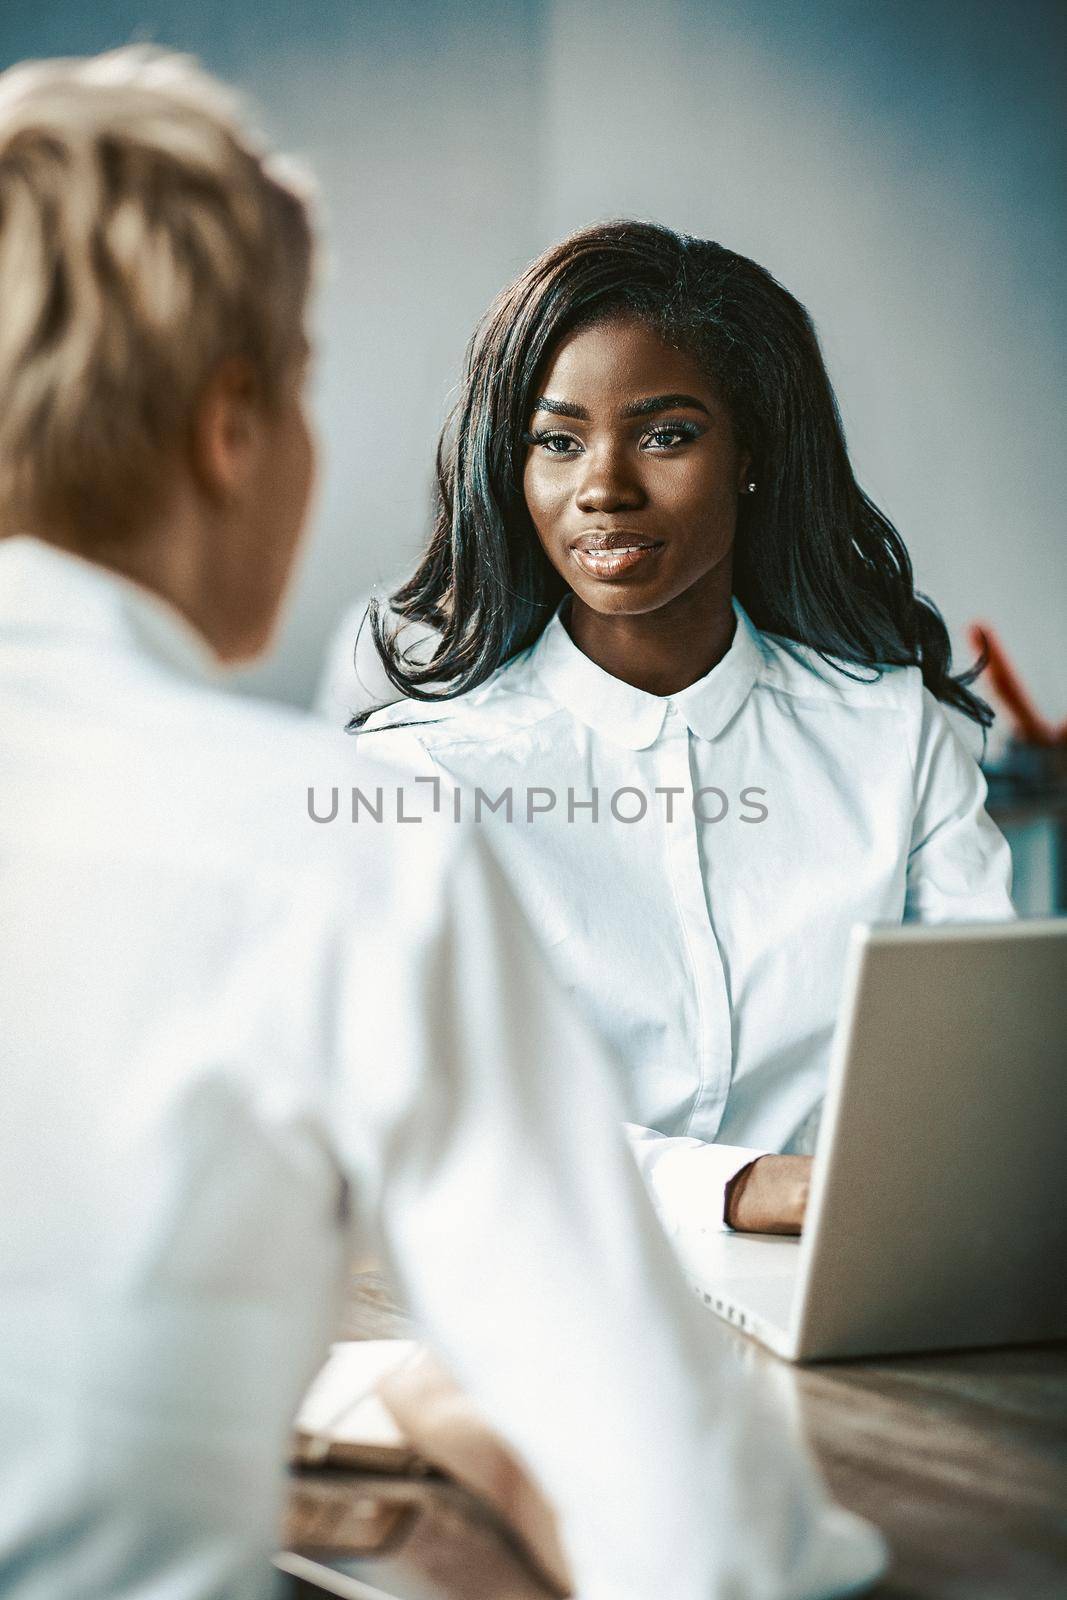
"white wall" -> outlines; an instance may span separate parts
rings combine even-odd
[[[967,621],[990,619],[1049,714],[1067,716],[1067,524],[1065,513],[1067,323],[1062,278],[1067,251],[1066,136],[1062,108],[1064,9],[1057,4],[952,4],[937,0],[798,0],[794,3],[590,0],[578,6],[560,0],[552,7],[544,121],[552,142],[540,232],[549,239],[597,216],[637,214],[716,239],[761,261],[807,304],[820,330],[861,482],[896,522],[913,556],[919,585],[939,603],[962,651]]]
[[[194,50],[261,99],[271,131],[310,160],[320,175],[333,265],[318,308],[321,348],[316,400],[325,446],[323,489],[287,626],[275,657],[247,677],[249,689],[307,702],[327,636],[352,597],[404,573],[424,536],[432,447],[472,324],[495,290],[530,256],[571,227],[608,214],[639,214],[718,239],[761,260],[809,305],[820,327],[862,481],[900,526],[924,586],[941,605],[956,635],[975,616],[993,620],[1048,714],[1067,717],[1067,560],[1063,551],[1064,375],[1065,131],[1059,108],[1067,23],[1060,0],[713,0],[392,0],[322,0],[297,10],[278,0],[80,0],[5,0],[0,15],[0,62],[33,53],[94,50],[139,33]]]
[[[249,688],[301,701],[309,700],[330,635],[349,600],[380,583],[386,593],[409,569],[425,537],[435,441],[475,322],[497,289],[540,247],[535,221],[536,186],[524,177],[538,107],[540,53],[536,6],[505,0],[492,6],[457,3],[382,8],[361,27],[338,49],[283,38],[254,65],[253,87],[269,108],[271,126],[312,164],[319,178],[329,247],[318,308],[316,407],[322,434],[321,492],[287,627],[273,659],[247,676]]]

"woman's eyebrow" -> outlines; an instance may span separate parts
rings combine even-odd
[[[622,415],[627,418],[649,416],[665,410],[685,408],[698,410],[710,416],[708,408],[704,403],[694,396],[682,393],[669,393],[650,397],[633,403],[624,408]]]
[[[567,401],[553,399],[542,395],[535,400],[533,408],[534,413],[543,411],[551,414],[578,420],[589,420],[589,413],[584,407]]]
[[[682,393],[669,393],[650,397],[628,404],[620,414],[626,418],[649,416],[665,410],[685,408],[696,409],[710,416],[709,408],[695,396]],[[542,412],[578,420],[589,420],[589,412],[582,406],[568,401],[542,396],[534,400],[533,413]]]

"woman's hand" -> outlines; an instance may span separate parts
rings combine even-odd
[[[735,1230],[771,1234],[794,1235],[801,1233],[809,1194],[812,1165],[811,1156],[770,1154],[760,1157],[739,1172],[726,1188],[725,1221]]]
[[[553,1591],[562,1596],[571,1594],[570,1574],[553,1508],[533,1479],[429,1350],[424,1350],[380,1380],[376,1390],[412,1446],[425,1458],[488,1503],[506,1522]]]

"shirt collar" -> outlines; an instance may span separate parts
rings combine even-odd
[[[529,664],[547,692],[595,731],[631,749],[645,749],[658,739],[669,708],[674,707],[693,734],[709,741],[716,738],[743,705],[758,677],[763,659],[760,636],[737,597],[731,599],[736,622],[732,641],[725,655],[703,678],[673,696],[653,696],[607,673],[577,648],[562,621],[566,598],[531,651]]]
[[[68,640],[82,639],[120,646],[153,656],[188,676],[210,680],[222,676],[223,664],[184,616],[157,594],[105,567],[27,534],[0,537],[0,634],[54,634]]]

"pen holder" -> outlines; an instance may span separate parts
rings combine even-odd
[[[996,762],[982,766],[989,786],[990,800],[995,802],[1014,801],[1067,801],[1067,744],[1040,745],[1013,740],[1009,741],[1002,755]]]

